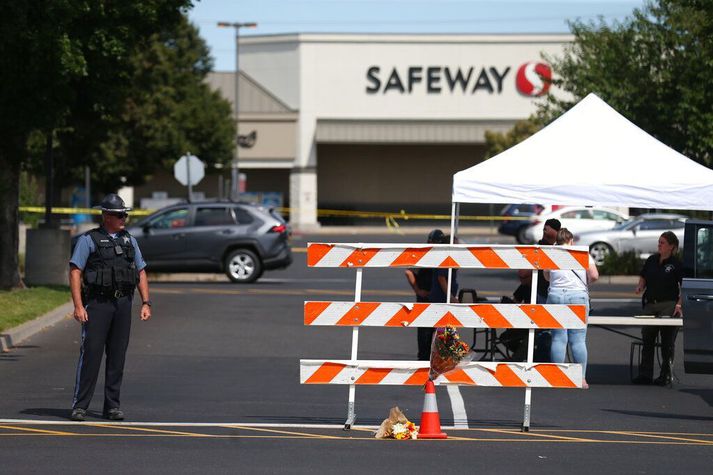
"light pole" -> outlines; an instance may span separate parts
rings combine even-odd
[[[239,38],[240,28],[253,28],[257,27],[257,23],[253,22],[218,22],[217,25],[222,28],[234,28],[235,32],[235,83],[234,87],[235,91],[234,104],[234,110],[236,126],[236,145],[234,153],[234,157],[231,168],[231,182],[230,199],[237,200],[240,194],[239,173],[239,104]]]

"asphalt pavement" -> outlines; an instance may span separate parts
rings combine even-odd
[[[348,386],[299,385],[299,359],[350,358],[351,328],[304,327],[302,312],[304,300],[353,300],[355,278],[353,269],[307,269],[303,249],[308,241],[354,242],[354,236],[300,236],[293,239],[296,261],[288,270],[270,272],[254,285],[236,285],[217,275],[206,281],[177,276],[152,284],[153,318],[147,323],[134,319],[122,394],[122,407],[128,419],[122,425],[101,420],[101,380],[86,423],[68,423],[79,340],[79,326],[68,318],[34,335],[0,358],[0,473],[36,472],[111,473],[139,472],[166,473],[313,473],[361,473],[386,470],[398,473],[425,473],[449,470],[538,473],[658,473],[674,471],[709,474],[713,455],[713,376],[686,375],[682,370],[682,336],[678,338],[675,387],[632,386],[629,381],[631,339],[599,328],[588,329],[590,390],[533,389],[531,432],[521,433],[524,393],[522,389],[460,387],[469,429],[454,430],[452,398],[443,386],[437,390],[440,418],[450,437],[444,441],[377,441],[371,432],[396,404],[418,424],[424,396],[418,387],[360,386],[356,389],[357,426],[350,431],[340,430],[346,418]],[[359,359],[415,359],[416,329],[361,328],[359,340]],[[365,269],[363,301],[412,301],[402,269]],[[624,281],[594,285],[595,315],[634,315],[639,309],[631,283]],[[459,271],[460,285],[477,289],[479,294],[493,300],[512,293],[518,282],[513,271]],[[414,236],[359,236],[363,242],[412,241]],[[635,337],[639,329],[624,329]]]

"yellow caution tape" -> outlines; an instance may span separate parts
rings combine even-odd
[[[416,213],[410,214],[402,210],[397,212],[357,211],[349,210],[317,209],[317,217],[343,217],[373,219],[384,219],[388,228],[392,228],[398,232],[399,225],[397,219],[409,220],[409,219],[432,220],[450,220],[451,215],[447,214],[422,214]],[[517,220],[530,220],[532,217],[508,216],[466,216],[462,215],[458,218],[462,221],[494,221]],[[97,215],[101,214],[101,209],[85,208],[77,208],[55,207],[51,209],[51,214],[88,214]],[[45,207],[41,206],[21,206],[18,211],[28,213],[45,213]],[[157,210],[145,209],[133,209],[130,214],[136,216],[145,216],[150,214]],[[289,213],[297,208],[290,208],[280,207],[276,209],[282,213]]]

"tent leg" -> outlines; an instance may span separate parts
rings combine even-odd
[[[451,223],[450,230],[450,234],[451,238],[450,243],[453,244],[456,234],[457,236],[458,229],[459,213],[460,203],[454,202],[452,205]]]

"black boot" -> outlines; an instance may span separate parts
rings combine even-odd
[[[661,374],[652,382],[656,385],[664,387],[672,387],[672,368],[673,364],[671,359],[667,359],[662,365]]]

